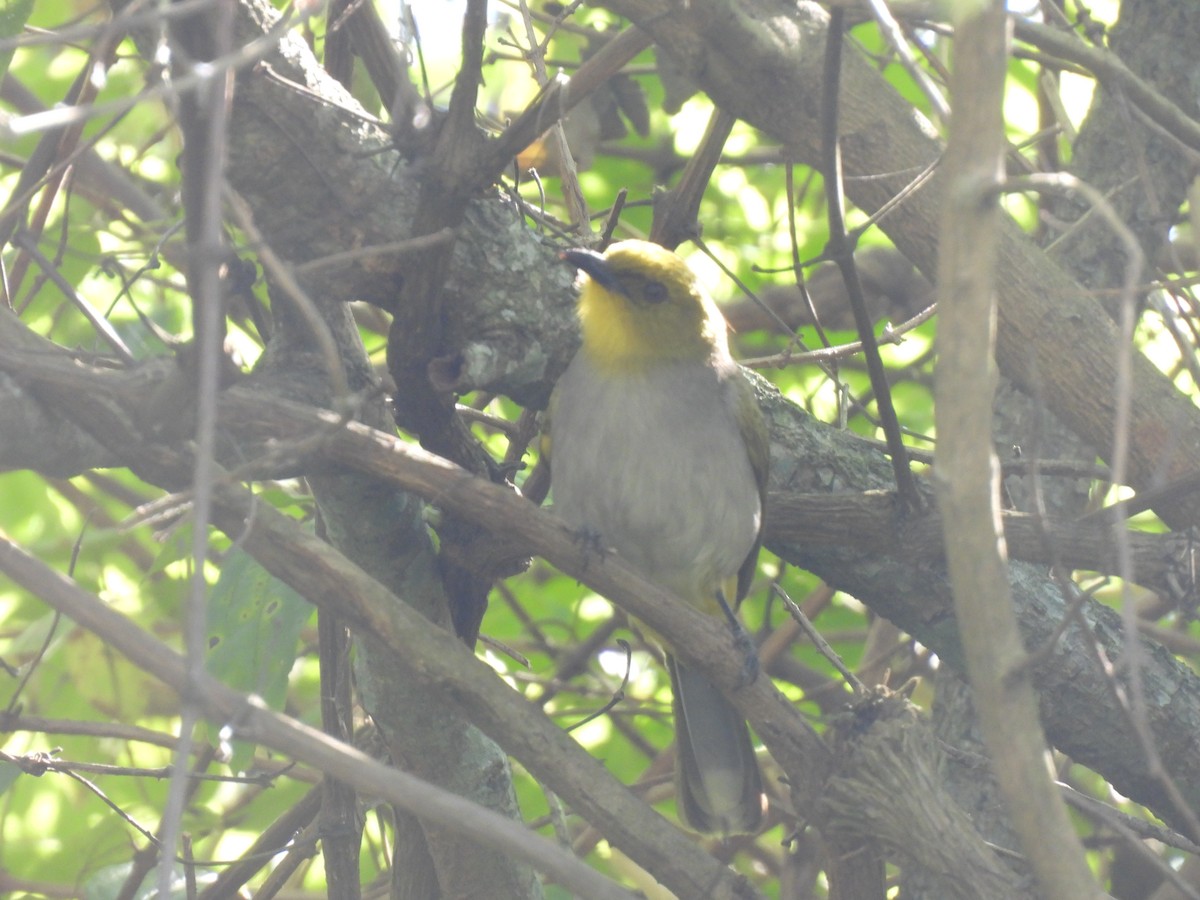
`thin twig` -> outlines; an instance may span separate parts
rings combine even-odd
[[[842,676],[857,696],[863,696],[866,690],[865,686],[853,671],[849,669],[829,643],[821,635],[801,609],[778,583],[772,583],[771,590],[784,604],[790,615],[799,625],[820,652]]]
[[[923,502],[912,475],[898,420],[866,305],[845,223],[841,154],[837,128],[842,44],[844,36],[844,11],[836,6],[831,13],[826,44],[826,58],[822,97],[823,163],[830,229],[829,254],[841,270],[860,337],[879,414],[887,440],[892,467],[901,499],[907,509],[914,512],[922,510]]]

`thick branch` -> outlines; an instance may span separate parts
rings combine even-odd
[[[433,477],[448,465],[441,461],[423,464],[393,438],[355,425],[343,427],[340,418],[236,387],[223,393],[221,425],[239,441],[238,460],[250,458],[270,439],[278,455],[264,461],[262,472],[299,471],[321,459],[369,473],[507,534],[614,599],[631,598],[626,606],[654,626],[656,615],[638,605],[639,590],[601,579],[596,559],[579,559],[579,547],[568,535],[553,543],[538,511],[506,489],[454,474],[449,483]],[[1045,577],[1046,566],[1017,564],[1012,567],[1013,596],[1026,645],[1047,649],[1034,673],[1041,692],[1043,713],[1052,742],[1079,761],[1096,769],[1124,793],[1170,817],[1159,783],[1148,772],[1123,710],[1113,702],[1111,675],[1097,654],[1116,659],[1122,651],[1119,619],[1113,611],[1089,599],[1064,631],[1067,603],[1057,585]],[[873,606],[956,667],[963,664],[943,565],[934,560],[907,556],[899,536],[865,552],[837,540],[823,545],[768,533],[769,548]],[[789,450],[773,459],[772,482],[803,494],[848,489],[878,490],[891,484],[890,469],[878,450],[853,437],[822,426],[765,386],[759,400],[772,428],[772,446]],[[1144,667],[1153,733],[1167,768],[1191,802],[1200,806],[1200,774],[1194,765],[1200,722],[1200,680],[1156,643],[1144,642]],[[58,393],[110,420],[122,419],[111,399],[120,395],[131,407],[144,404],[144,388],[129,375],[85,369],[72,362],[40,373],[42,388],[54,383]],[[812,747],[789,749],[791,739],[757,718],[767,712],[748,700],[745,710],[781,764],[803,769],[817,758]],[[703,636],[680,641],[690,647],[712,649],[703,667],[737,658],[718,649],[727,636],[719,626],[707,645]],[[0,369],[23,371],[28,380],[38,373],[35,356],[0,351]],[[793,772],[793,786],[805,793],[816,788],[812,773]],[[884,515],[881,525],[900,535],[910,529],[906,521]],[[673,621],[666,630],[683,635],[687,623]],[[130,442],[130,455],[145,448],[141,440]],[[785,511],[789,504],[784,494],[778,504]]]
[[[402,670],[411,683],[463,713],[605,834],[609,840],[680,896],[742,897],[755,895],[746,882],[704,852],[637,798],[539,710],[522,699],[447,631],[434,625],[327,544],[228,481],[215,492],[214,521],[272,573],[318,605],[344,616],[349,625],[391,651],[390,664]],[[358,435],[353,445],[372,463],[357,467],[371,475],[393,468],[396,459],[418,460],[417,477],[393,480],[407,490],[435,497],[444,509],[500,531],[515,531],[572,575],[608,596],[636,598],[630,608],[651,626],[680,636],[694,663],[713,670],[729,688],[741,681],[740,657],[721,621],[695,615],[681,601],[650,585],[614,557],[596,558],[564,525],[502,488],[378,431],[284,401],[264,405],[256,393],[235,388],[221,397],[240,427],[257,420],[257,438],[289,419],[313,449],[333,450],[346,435]],[[796,789],[815,795],[824,747],[796,710],[765,678],[736,693]],[[53,386],[43,381],[42,390],[69,405],[76,416],[111,445],[122,447],[127,459],[142,476],[166,484],[186,484],[189,462],[165,445],[149,443],[128,429],[119,404],[101,404],[67,385],[69,372],[63,371]],[[102,373],[91,372],[97,383],[105,383]],[[137,395],[123,398],[136,407]]]
[[[814,2],[799,2],[785,10],[767,1],[696,0],[680,9],[666,0],[606,0],[606,5],[637,23],[724,109],[788,145],[807,165],[820,164],[817,99],[822,78],[821,49],[828,15]],[[1012,221],[1003,221],[998,240],[998,322],[996,358],[1002,372],[1029,393],[1043,399],[1052,411],[1101,454],[1111,449],[1118,340],[1108,317],[1088,293],[1028,241]],[[927,125],[864,58],[848,52],[842,72],[842,147],[848,194],[862,210],[872,214],[893,199],[912,179],[937,161],[943,149]],[[1200,456],[1200,414],[1149,361],[1138,355],[1135,361],[1130,479],[1137,488],[1189,474]],[[929,276],[936,270],[938,220],[947,202],[946,185],[937,177],[892,210],[879,224],[901,251]],[[1154,510],[1177,528],[1198,521],[1197,505],[1166,498]]]
[[[356,787],[361,793],[381,797],[409,811],[469,835],[478,842],[524,858],[590,897],[625,898],[631,896],[550,842],[523,829],[498,814],[381,763],[289,717],[264,708],[259,700],[233,690],[204,672],[192,679],[186,672],[184,658],[54,570],[25,554],[8,541],[0,541],[0,568],[18,582],[75,621],[102,636],[107,644],[181,694],[188,690],[212,723],[224,726],[232,723],[237,737],[272,747]]]
[[[1044,761],[1046,745],[1014,607],[999,514],[1000,473],[990,429],[996,374],[994,367],[996,243],[1000,213],[997,189],[1002,175],[1005,146],[1002,110],[1007,61],[1005,10],[1002,0],[991,0],[975,14],[963,14],[956,30],[952,82],[953,107],[949,143],[943,167],[949,201],[943,214],[938,279],[939,327],[935,401],[938,442],[935,481],[944,519],[946,553],[965,660],[990,761],[1024,851],[1046,897],[1064,900],[1101,896]]]

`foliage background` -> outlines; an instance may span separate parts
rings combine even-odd
[[[177,86],[192,61],[152,14],[111,40],[108,6],[8,3],[3,26],[13,56],[0,94],[10,118],[4,148],[5,291],[16,322],[92,365],[136,368],[154,359],[184,357],[195,336],[195,236],[183,222],[180,162],[187,143]],[[157,855],[145,836],[168,828],[169,775],[182,728],[178,696],[131,664],[104,639],[57,616],[36,593],[0,579],[0,654],[7,684],[1,786],[0,890],[16,896],[148,896]],[[26,394],[18,357],[4,363],[6,455],[1,456],[0,535],[182,651],[196,568],[190,499],[115,452],[82,451],[46,430],[34,463],[12,450]],[[546,331],[570,329],[570,274],[552,270],[552,248],[577,244],[599,231],[619,192],[626,191],[617,237],[650,235],[659,188],[673,185],[699,147],[715,107],[704,92],[679,100],[660,51],[644,50],[567,121],[590,224],[574,223],[554,161],[537,160],[538,176],[507,166],[493,190],[467,185],[480,208],[507,200],[491,244],[460,245],[457,268],[498,253],[527,303],[514,317],[546,303]],[[525,572],[495,583],[477,652],[507,683],[563,727],[624,784],[633,785],[671,819],[669,694],[657,650],[628,629],[622,611],[537,557]],[[741,121],[733,127],[699,202],[702,247],[682,250],[735,324],[735,355],[753,359],[820,346],[822,340],[797,303],[796,270],[805,273],[832,345],[857,339],[832,269],[813,267],[829,241],[824,180],[793,150]],[[945,670],[946,651],[827,574],[824,579],[768,553],[744,615],[777,687],[822,734],[852,698],[828,656],[794,633],[772,586],[795,598],[840,658],[868,684],[914,685],[910,699],[924,712],[959,689]],[[315,727],[323,727],[316,619],[301,596],[256,565],[237,542],[206,528],[209,670],[226,682]],[[367,153],[372,116],[383,121],[402,150],[379,152],[375,166],[402,186],[371,215],[407,220],[440,160],[428,151],[462,64],[457,6],[425,1],[411,9],[419,28],[403,27],[402,11],[383,3],[377,11],[406,60],[417,113],[436,125],[423,132],[392,116],[361,57],[344,79],[368,118],[342,117],[348,167]],[[212,722],[199,725],[188,765],[213,779],[190,783],[181,823],[196,861],[237,861],[269,825],[302,805],[322,774],[273,747],[230,739]],[[1010,176],[1072,167],[1074,137],[1086,120],[1095,82],[1084,61],[1064,61],[1025,35],[1009,62],[1004,108]],[[1188,203],[1164,182],[1165,218],[1154,225],[1154,291],[1142,291],[1136,345],[1191,403],[1194,395]],[[290,325],[276,321],[284,295],[263,243],[227,193],[222,199],[224,348],[237,372],[272,370],[263,348]],[[785,790],[776,787],[769,828],[759,835],[702,845],[770,896],[830,896],[837,835],[795,828],[821,816],[793,808]],[[759,368],[783,397],[823,423],[875,443],[859,446],[878,463],[883,434],[863,362],[850,353],[831,371],[807,360]],[[482,77],[471,126],[493,137],[539,96],[521,9],[495,3],[489,11]],[[1107,813],[1075,813],[1096,878],[1116,897],[1151,897],[1190,845],[1156,831],[1132,840]],[[654,879],[518,764],[512,780],[523,816],[618,884],[655,892]],[[899,416],[922,478],[934,447],[934,319],[882,347]],[[878,226],[863,228],[858,255],[879,332],[927,307],[933,291]],[[1091,558],[1065,566],[1100,604],[1137,603],[1147,630],[1189,665],[1198,647],[1192,609],[1173,596],[1092,574],[1106,566]],[[508,473],[523,488],[536,460],[535,421],[502,388],[460,395],[460,417],[492,458],[526,462]],[[548,68],[570,71],[639,13],[633,1],[603,8],[541,9],[535,26]],[[318,514],[312,493],[343,473],[283,466],[252,481],[257,497],[353,556],[352,512]],[[422,888],[388,882],[405,826],[386,804],[367,796],[358,809],[365,829],[357,869],[366,893],[422,896]],[[285,871],[278,858],[260,861],[247,889],[260,896],[352,895],[330,888],[311,813]],[[1133,493],[1096,466],[1109,447],[1074,447],[1051,508],[1072,517]],[[875,22],[857,12],[848,42],[913,108],[944,128]],[[385,380],[391,304],[336,294],[337,269],[330,280],[304,283],[322,306],[353,302],[354,323],[374,374]],[[140,422],[148,442],[174,443],[187,435],[190,395],[161,373],[143,390]],[[1120,12],[1118,4],[1029,4],[1011,14],[1100,45]],[[943,88],[953,46],[948,20],[911,15],[901,21],[923,69]],[[289,215],[322,232],[321,186],[297,184],[295,209],[273,209],[233,177],[270,246]],[[1011,193],[1002,205],[1031,240],[1046,246],[1067,229],[1068,208],[1028,193]],[[48,110],[65,100],[93,104],[80,130],[52,148],[53,160],[73,162],[43,178],[35,168]],[[1076,790],[1139,818],[1147,813],[1056,745],[1055,772]],[[329,32],[344,10],[295,9],[289,28],[329,65]],[[905,850],[885,841],[889,892],[936,897]],[[373,756],[409,754],[355,706],[352,724]],[[510,287],[487,267],[454,283],[457,297],[495,293],[503,307]],[[997,445],[1005,463],[1029,455],[1058,460],[1058,448],[1028,447],[1000,424]],[[471,544],[433,507],[404,514],[437,527],[439,546]],[[619,99],[625,132],[598,138],[588,114]],[[356,648],[363,694],[396,686],[369,670],[379,651]],[[553,363],[513,393],[533,411],[554,373]],[[973,810],[980,830],[1006,829],[994,793]],[[536,234],[542,255],[504,242],[508,226]],[[268,377],[250,388],[328,404]],[[67,765],[33,778],[30,755],[51,752]],[[1006,502],[1027,510],[1028,481],[1008,479]],[[1166,805],[1152,811],[1186,834],[1190,818]],[[772,303],[791,332],[764,320],[754,295]],[[919,576],[943,584],[938,563],[913,560]],[[570,355],[571,338],[547,337],[559,363]],[[1089,285],[1102,300],[1118,287],[1098,274]],[[1151,533],[1168,528],[1146,511],[1136,524]],[[328,254],[355,244],[331,228]],[[283,259],[306,277],[305,263],[289,245]],[[851,207],[850,227],[867,226],[869,215]],[[1176,167],[1186,186],[1196,150]],[[199,865],[200,886],[224,865]],[[239,78],[270,76],[246,63]],[[805,480],[823,480],[819,462]],[[781,772],[764,757],[773,784]],[[376,508],[362,499],[364,523]]]

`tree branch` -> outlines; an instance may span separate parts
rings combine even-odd
[[[1045,766],[1046,744],[1013,603],[999,513],[999,467],[992,444],[991,423],[996,374],[994,367],[996,242],[1000,215],[998,188],[1002,176],[1005,147],[1002,108],[1007,65],[1007,18],[1002,0],[992,0],[975,11],[961,14],[956,26],[951,87],[953,110],[943,172],[949,201],[944,212],[937,283],[940,315],[935,395],[938,442],[934,480],[943,513],[946,553],[965,660],[989,757],[1025,853],[1046,897],[1062,900],[1103,896],[1086,864],[1083,848]]]
[[[194,700],[214,725],[233,725],[236,736],[268,746],[308,763],[369,795],[379,796],[422,817],[471,836],[477,842],[529,861],[585,896],[601,898],[628,898],[632,896],[551,842],[496,813],[385,765],[291,718],[264,708],[259,700],[234,691],[206,673],[190,676],[184,658],[98,599],[5,540],[0,540],[0,568],[17,582],[84,627],[97,633],[129,660],[179,692],[195,690]]]
[[[724,109],[786,144],[806,165],[819,166],[821,133],[816,98],[822,80],[821,51],[828,16],[816,3],[801,1],[782,14],[763,0],[734,4],[726,0],[696,0],[679,10],[666,0],[606,0],[605,5],[636,22]],[[1005,218],[998,239],[998,321],[996,358],[1001,371],[1029,394],[1041,398],[1064,423],[1104,454],[1109,450],[1114,426],[1111,400],[1116,382],[1117,334],[1096,302]],[[942,149],[928,126],[913,116],[911,106],[861,57],[849,53],[843,61],[841,111],[842,148],[848,194],[863,211],[874,215],[940,156]],[[1130,473],[1132,486],[1143,488],[1193,472],[1200,439],[1200,412],[1147,360],[1139,355],[1134,361]],[[928,276],[937,269],[937,222],[947,202],[945,180],[936,177],[889,212],[879,223],[897,247]],[[1197,505],[1166,498],[1154,510],[1176,529],[1200,521]]]
[[[252,459],[269,442],[275,454],[239,473],[240,478],[275,472],[353,467],[503,533],[517,536],[523,544],[657,627],[659,613],[643,606],[653,594],[635,577],[621,582],[600,577],[613,561],[590,558],[560,526],[505,488],[468,478],[442,460],[419,453],[389,437],[325,412],[278,400],[239,386],[222,393],[220,424],[239,442],[238,460]],[[1111,673],[1099,657],[1117,658],[1122,648],[1120,620],[1112,610],[1087,599],[1063,628],[1068,606],[1057,584],[1045,578],[1045,565],[1012,565],[1013,596],[1026,645],[1043,649],[1034,673],[1051,739],[1060,749],[1104,775],[1121,791],[1170,819],[1172,808],[1149,773],[1123,710],[1113,702]],[[864,551],[836,539],[824,545],[768,533],[769,548],[871,605],[956,667],[963,664],[948,585],[938,561],[909,556],[902,534],[909,524],[883,512],[880,528],[893,530],[893,540]],[[772,430],[772,447],[788,447],[788,455],[773,459],[772,483],[805,493],[887,488],[891,470],[880,452],[863,441],[819,424],[765,386],[758,396]],[[1151,701],[1150,726],[1166,767],[1190,803],[1200,806],[1200,776],[1192,762],[1191,735],[1200,729],[1200,679],[1156,644],[1144,640],[1144,676]],[[28,382],[41,377],[40,393],[55,385],[54,395],[72,399],[84,414],[120,419],[108,406],[118,395],[132,407],[144,403],[144,388],[131,374],[90,370],[76,364],[38,367],[39,356],[0,350],[0,370],[21,370]],[[734,695],[802,795],[818,790],[819,778],[808,769],[821,751],[791,746],[796,737],[778,734],[781,711],[769,712],[743,691]],[[673,619],[667,629],[704,656],[695,662],[706,670],[737,658],[721,649],[728,637],[721,627],[706,635],[683,629],[706,626]],[[126,441],[131,453],[152,448],[140,439]],[[790,503],[785,494],[777,502],[786,522]],[[723,684],[733,685],[738,674],[734,665]]]

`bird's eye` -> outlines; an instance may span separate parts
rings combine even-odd
[[[668,295],[667,287],[662,283],[655,281],[648,281],[643,288],[643,297],[647,302],[654,303],[658,303],[667,299]]]

